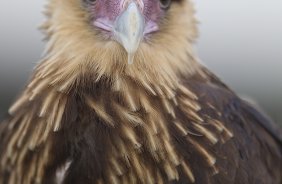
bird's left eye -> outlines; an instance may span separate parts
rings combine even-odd
[[[160,0],[160,5],[162,9],[168,9],[169,8],[171,4],[171,0]]]
[[[96,2],[96,0],[84,0],[84,2],[88,4],[92,4]]]

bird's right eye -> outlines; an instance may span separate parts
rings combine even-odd
[[[160,0],[160,5],[162,9],[168,9],[170,6],[172,2],[170,1],[172,0]]]

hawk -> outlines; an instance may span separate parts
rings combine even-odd
[[[49,0],[45,13],[47,19],[42,28],[47,40],[47,46],[41,61],[35,68],[30,81],[9,111],[9,116],[0,126],[0,184],[236,184],[282,184],[282,133],[275,124],[255,108],[241,99],[212,73],[199,63],[193,48],[193,44],[197,36],[197,24],[192,3],[188,0]]]

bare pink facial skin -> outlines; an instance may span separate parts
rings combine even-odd
[[[96,2],[88,5],[89,7],[88,8],[92,16],[93,25],[98,28],[104,31],[111,36],[114,24],[114,23],[121,13],[126,9],[128,4],[132,2],[135,2],[138,6],[143,15],[145,20],[145,24],[144,35],[145,36],[156,31],[158,31],[159,28],[158,23],[160,18],[164,15],[164,11],[160,6],[160,1],[158,0],[96,0]]]

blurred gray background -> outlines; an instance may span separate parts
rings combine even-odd
[[[269,115],[277,122],[282,122],[282,10],[282,0],[196,0],[197,17],[200,22],[200,37],[196,49],[203,63],[206,65],[242,96],[246,96],[258,102]],[[26,82],[34,66],[39,59],[44,47],[41,34],[36,28],[44,19],[41,13],[46,2],[42,0],[31,0],[27,1],[11,0],[0,0],[0,119],[2,119],[7,111],[8,107],[15,98]]]

